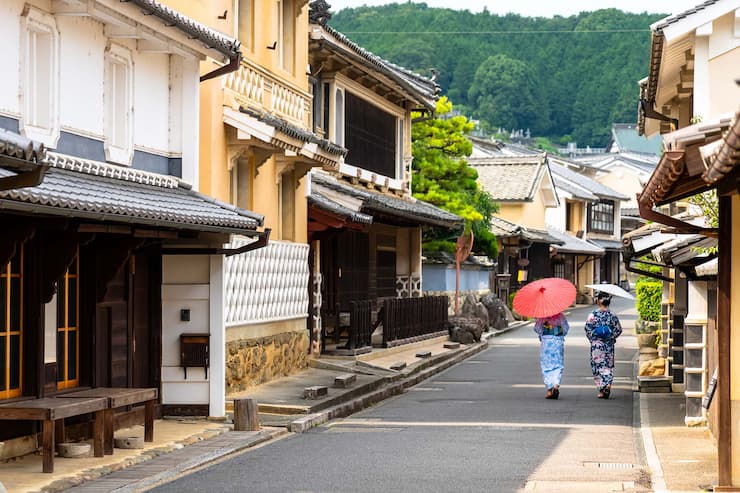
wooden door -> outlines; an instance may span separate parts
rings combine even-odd
[[[96,344],[98,352],[102,349],[107,358],[98,353],[98,366],[97,386],[127,387],[130,383],[129,372],[129,281],[129,271],[128,266],[123,266],[108,283],[104,299],[97,305],[96,316],[96,325],[98,337]]]

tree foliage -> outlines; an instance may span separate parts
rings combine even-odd
[[[415,115],[420,120],[412,126],[412,139],[413,167],[412,192],[415,197],[463,217],[466,221],[466,230],[471,229],[475,236],[474,251],[486,254],[495,258],[497,254],[497,244],[495,238],[490,232],[488,226],[492,214],[497,211],[497,205],[489,194],[480,188],[477,182],[477,171],[469,166],[465,158],[472,153],[472,145],[465,135],[473,130],[474,124],[462,116],[445,117],[451,112],[453,105],[445,96],[437,102],[435,118],[425,118]],[[424,246],[429,250],[454,250],[454,243],[448,239],[428,238]]]
[[[436,68],[442,92],[455,101],[457,107],[470,115],[475,114],[487,128],[530,128],[535,135],[548,137],[555,143],[568,134],[581,146],[604,146],[610,136],[611,124],[615,122],[635,122],[638,93],[636,81],[646,76],[650,39],[649,25],[666,15],[625,13],[615,9],[606,9],[565,17],[533,18],[510,14],[503,16],[493,15],[486,10],[475,14],[465,10],[431,8],[423,3],[404,2],[379,6],[344,9],[334,14],[331,25],[377,55],[427,76]]]

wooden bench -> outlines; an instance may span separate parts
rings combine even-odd
[[[14,402],[0,405],[0,420],[31,420],[42,421],[43,462],[42,469],[43,473],[52,473],[54,469],[55,437],[54,433],[58,419],[63,428],[63,419],[69,417],[90,413],[95,413],[93,429],[93,446],[95,458],[104,456],[103,445],[104,412],[108,405],[108,401],[104,398],[81,398],[51,397],[50,398],[34,399]]]
[[[144,442],[153,442],[154,405],[158,397],[158,388],[119,388],[99,387],[63,394],[63,398],[77,399],[88,398],[105,398],[107,404],[104,414],[104,453],[108,455],[113,454],[114,442],[114,410],[118,408],[131,405],[144,404],[145,410],[144,426],[145,430],[144,437]]]

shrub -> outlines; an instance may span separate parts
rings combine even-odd
[[[636,306],[639,318],[646,321],[659,322],[661,313],[662,282],[658,281],[646,281],[648,280],[637,283],[636,288]]]

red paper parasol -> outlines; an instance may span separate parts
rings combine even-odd
[[[576,293],[576,288],[570,281],[560,278],[545,278],[530,283],[521,288],[516,294],[513,301],[513,307],[515,311],[521,315],[537,318],[543,318],[555,315],[561,312],[568,307],[575,301]]]

